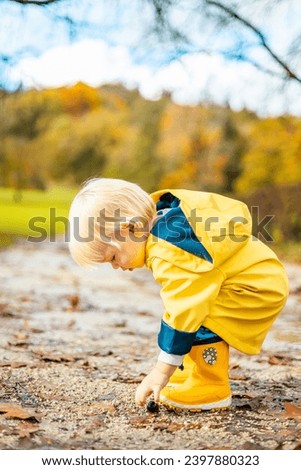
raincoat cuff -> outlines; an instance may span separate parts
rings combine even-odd
[[[188,333],[190,332],[180,331],[175,329],[170,326],[162,320],[161,323],[161,328],[158,337],[158,344],[161,350],[162,350],[169,354],[180,355],[184,355],[188,353],[191,349],[194,340],[197,332]]]
[[[172,365],[179,366],[181,365],[183,361],[184,355],[179,355],[169,354],[162,350],[161,349],[159,356],[158,355],[158,360],[167,364]]]

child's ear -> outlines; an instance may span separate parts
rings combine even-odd
[[[128,230],[130,232],[134,233],[135,231],[135,223],[134,223],[130,221],[128,222],[122,222],[120,225],[120,227],[122,231],[126,231]]]
[[[129,232],[134,233],[135,233],[136,229],[137,231],[136,225],[132,222],[131,222],[128,224]]]
[[[141,236],[141,234],[144,230],[144,227],[141,221],[133,219],[125,222],[122,222],[120,226],[122,231],[128,231],[131,233],[132,233],[137,236]]]

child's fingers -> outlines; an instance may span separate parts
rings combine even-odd
[[[142,385],[138,386],[137,391],[136,389],[135,400],[136,404],[142,406],[145,404],[146,400],[146,399],[152,392],[153,391],[141,384]]]
[[[160,395],[161,387],[157,387],[157,386],[153,388],[154,400],[157,403],[159,403],[160,399]]]
[[[135,396],[135,401],[136,405],[141,406],[144,404],[143,398],[143,394],[137,389]]]

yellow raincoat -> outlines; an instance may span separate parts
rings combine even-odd
[[[161,295],[166,311],[163,316],[158,340],[161,350],[168,354],[183,355],[190,351],[198,329],[202,326],[211,330],[222,338],[231,346],[247,354],[257,354],[270,327],[285,304],[288,293],[287,277],[284,269],[274,252],[251,234],[251,218],[248,208],[244,203],[217,194],[186,190],[162,190],[151,195],[157,206],[159,218],[152,228],[146,247],[146,266],[152,270],[155,280],[162,284]]]

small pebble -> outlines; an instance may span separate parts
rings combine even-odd
[[[151,412],[152,413],[157,413],[159,411],[159,407],[158,405],[155,401],[151,400],[149,402],[148,400],[147,407],[147,411]]]

